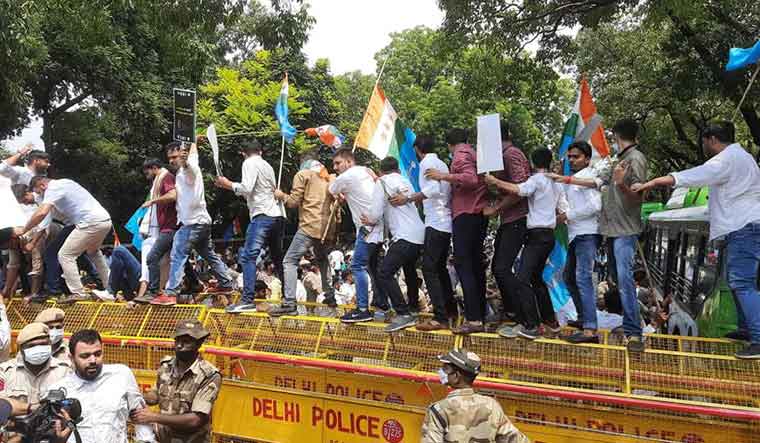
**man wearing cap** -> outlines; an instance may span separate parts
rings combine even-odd
[[[68,348],[68,341],[64,340],[64,326],[65,312],[59,308],[49,308],[40,312],[36,317],[34,322],[43,323],[48,327],[52,350],[52,356],[67,363],[71,364],[70,354]]]
[[[40,398],[45,396],[53,384],[58,382],[71,372],[71,368],[68,362],[59,360],[51,356],[51,341],[49,335],[49,329],[45,324],[36,322],[26,325],[20,332],[17,339],[19,349],[16,358],[0,364],[0,396],[28,403],[32,409],[37,408],[40,402]],[[11,437],[6,432],[6,438]]]
[[[529,439],[516,428],[505,414],[496,399],[474,393],[472,386],[480,370],[480,359],[475,353],[460,349],[455,349],[445,355],[439,356],[439,360],[443,363],[439,376],[442,384],[453,389],[446,398],[431,405],[426,414],[422,429],[422,443],[459,443],[484,442],[495,443],[530,443]]]
[[[168,356],[164,358],[158,371],[156,387],[152,394],[148,392],[147,398],[158,396],[160,414],[145,408],[131,413],[131,419],[138,424],[157,424],[158,443],[204,443],[211,442],[211,412],[221,386],[221,376],[219,370],[200,356],[199,351],[209,333],[197,319],[178,320],[175,335],[175,357]]]

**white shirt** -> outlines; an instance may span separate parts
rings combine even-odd
[[[562,207],[566,205],[560,185],[555,182],[542,173],[538,173],[533,175],[526,181],[517,185],[519,189],[519,195],[528,198],[529,212],[527,218],[527,229],[544,228],[554,229],[556,225],[556,211],[558,206]],[[563,203],[559,203],[561,199]]]
[[[344,257],[343,253],[339,250],[334,250],[328,255],[328,259],[331,268],[335,271],[340,270],[344,262]]]
[[[452,229],[451,196],[451,187],[450,183],[443,181],[432,180],[425,177],[424,172],[431,169],[447,174],[450,172],[448,166],[433,153],[430,153],[425,155],[420,164],[420,170],[419,183],[421,192],[426,197],[423,201],[423,206],[425,217],[425,225],[442,232],[451,233]]]
[[[346,199],[351,212],[353,221],[357,229],[357,236],[360,229],[365,226],[360,221],[361,215],[369,215],[372,204],[375,186],[374,179],[366,167],[355,165],[342,173],[329,185],[329,192],[334,195],[343,194]],[[370,232],[364,240],[368,243],[378,243],[383,241],[384,237],[384,230],[383,219],[373,226],[367,226],[364,228]]]
[[[675,187],[687,187],[710,186],[708,205],[710,216],[710,240],[735,232],[750,223],[760,221],[760,169],[752,156],[741,147],[737,142],[728,146],[721,152],[710,159],[702,165],[683,171],[670,174],[675,180]]]
[[[414,204],[410,202],[400,206],[393,206],[388,199],[399,193],[409,197],[413,192],[411,183],[397,172],[381,176],[376,182],[372,207],[368,217],[373,221],[384,219],[392,236],[392,241],[404,240],[414,244],[424,245],[425,227]]]
[[[175,178],[175,186],[177,193],[176,207],[177,211],[178,221],[184,225],[205,224],[211,224],[212,220],[206,208],[205,191],[201,170],[199,166],[198,153],[193,150],[188,156],[186,167],[180,168]]]
[[[336,303],[339,305],[346,305],[351,304],[355,296],[355,285],[345,282],[341,284],[339,290],[335,292]]]
[[[598,221],[602,206],[601,193],[598,189],[574,185],[561,185],[564,196],[567,202],[568,208],[566,212],[569,242],[579,235],[590,234],[598,234],[599,230]],[[582,170],[574,174],[573,176],[580,179],[595,179],[596,175],[591,167],[587,167]]]
[[[43,204],[51,204],[65,218],[67,223],[79,226],[100,222],[110,221],[110,215],[87,190],[77,183],[68,179],[57,179],[49,181],[43,197]]]
[[[53,385],[52,389],[63,387],[66,391],[68,397],[75,398],[80,401],[82,410],[82,422],[77,425],[83,443],[128,443],[127,421],[130,411],[143,408],[146,404],[132,372],[127,366],[119,364],[105,364],[97,378],[92,381],[85,380],[72,373]],[[135,432],[136,440],[142,442],[156,442],[152,425],[135,425]],[[75,438],[72,433],[67,443],[75,443]]]
[[[245,196],[251,219],[256,216],[262,214],[272,217],[280,217],[285,215],[281,206],[274,197],[274,192],[277,187],[277,183],[273,169],[260,155],[252,155],[243,162],[242,169],[242,179],[240,183],[233,183],[233,190],[237,196]]]
[[[31,170],[26,167],[20,166],[13,166],[9,165],[3,160],[0,164],[0,175],[4,176],[10,179],[12,185],[21,184],[29,186],[31,179],[36,175]]]

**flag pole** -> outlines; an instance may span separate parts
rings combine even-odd
[[[760,62],[758,62],[757,67],[754,72],[746,89],[745,90],[741,99],[732,116],[731,120],[733,121],[738,113],[752,86],[760,71]]]
[[[282,136],[281,139],[281,156],[279,166],[278,178],[277,185],[277,189],[280,189],[281,180],[283,165],[284,160],[285,140],[284,136]]]

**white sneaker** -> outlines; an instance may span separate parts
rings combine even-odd
[[[114,301],[116,300],[115,296],[108,291],[107,290],[103,290],[93,289],[92,294],[96,296],[99,300],[104,301]]]

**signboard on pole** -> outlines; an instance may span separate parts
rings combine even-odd
[[[174,121],[173,138],[175,141],[191,143],[195,142],[196,106],[196,92],[192,90],[179,89],[175,88],[173,91],[174,105]]]
[[[497,113],[477,117],[477,173],[480,174],[495,171],[500,171],[504,169],[502,150],[500,119],[500,115]]]

